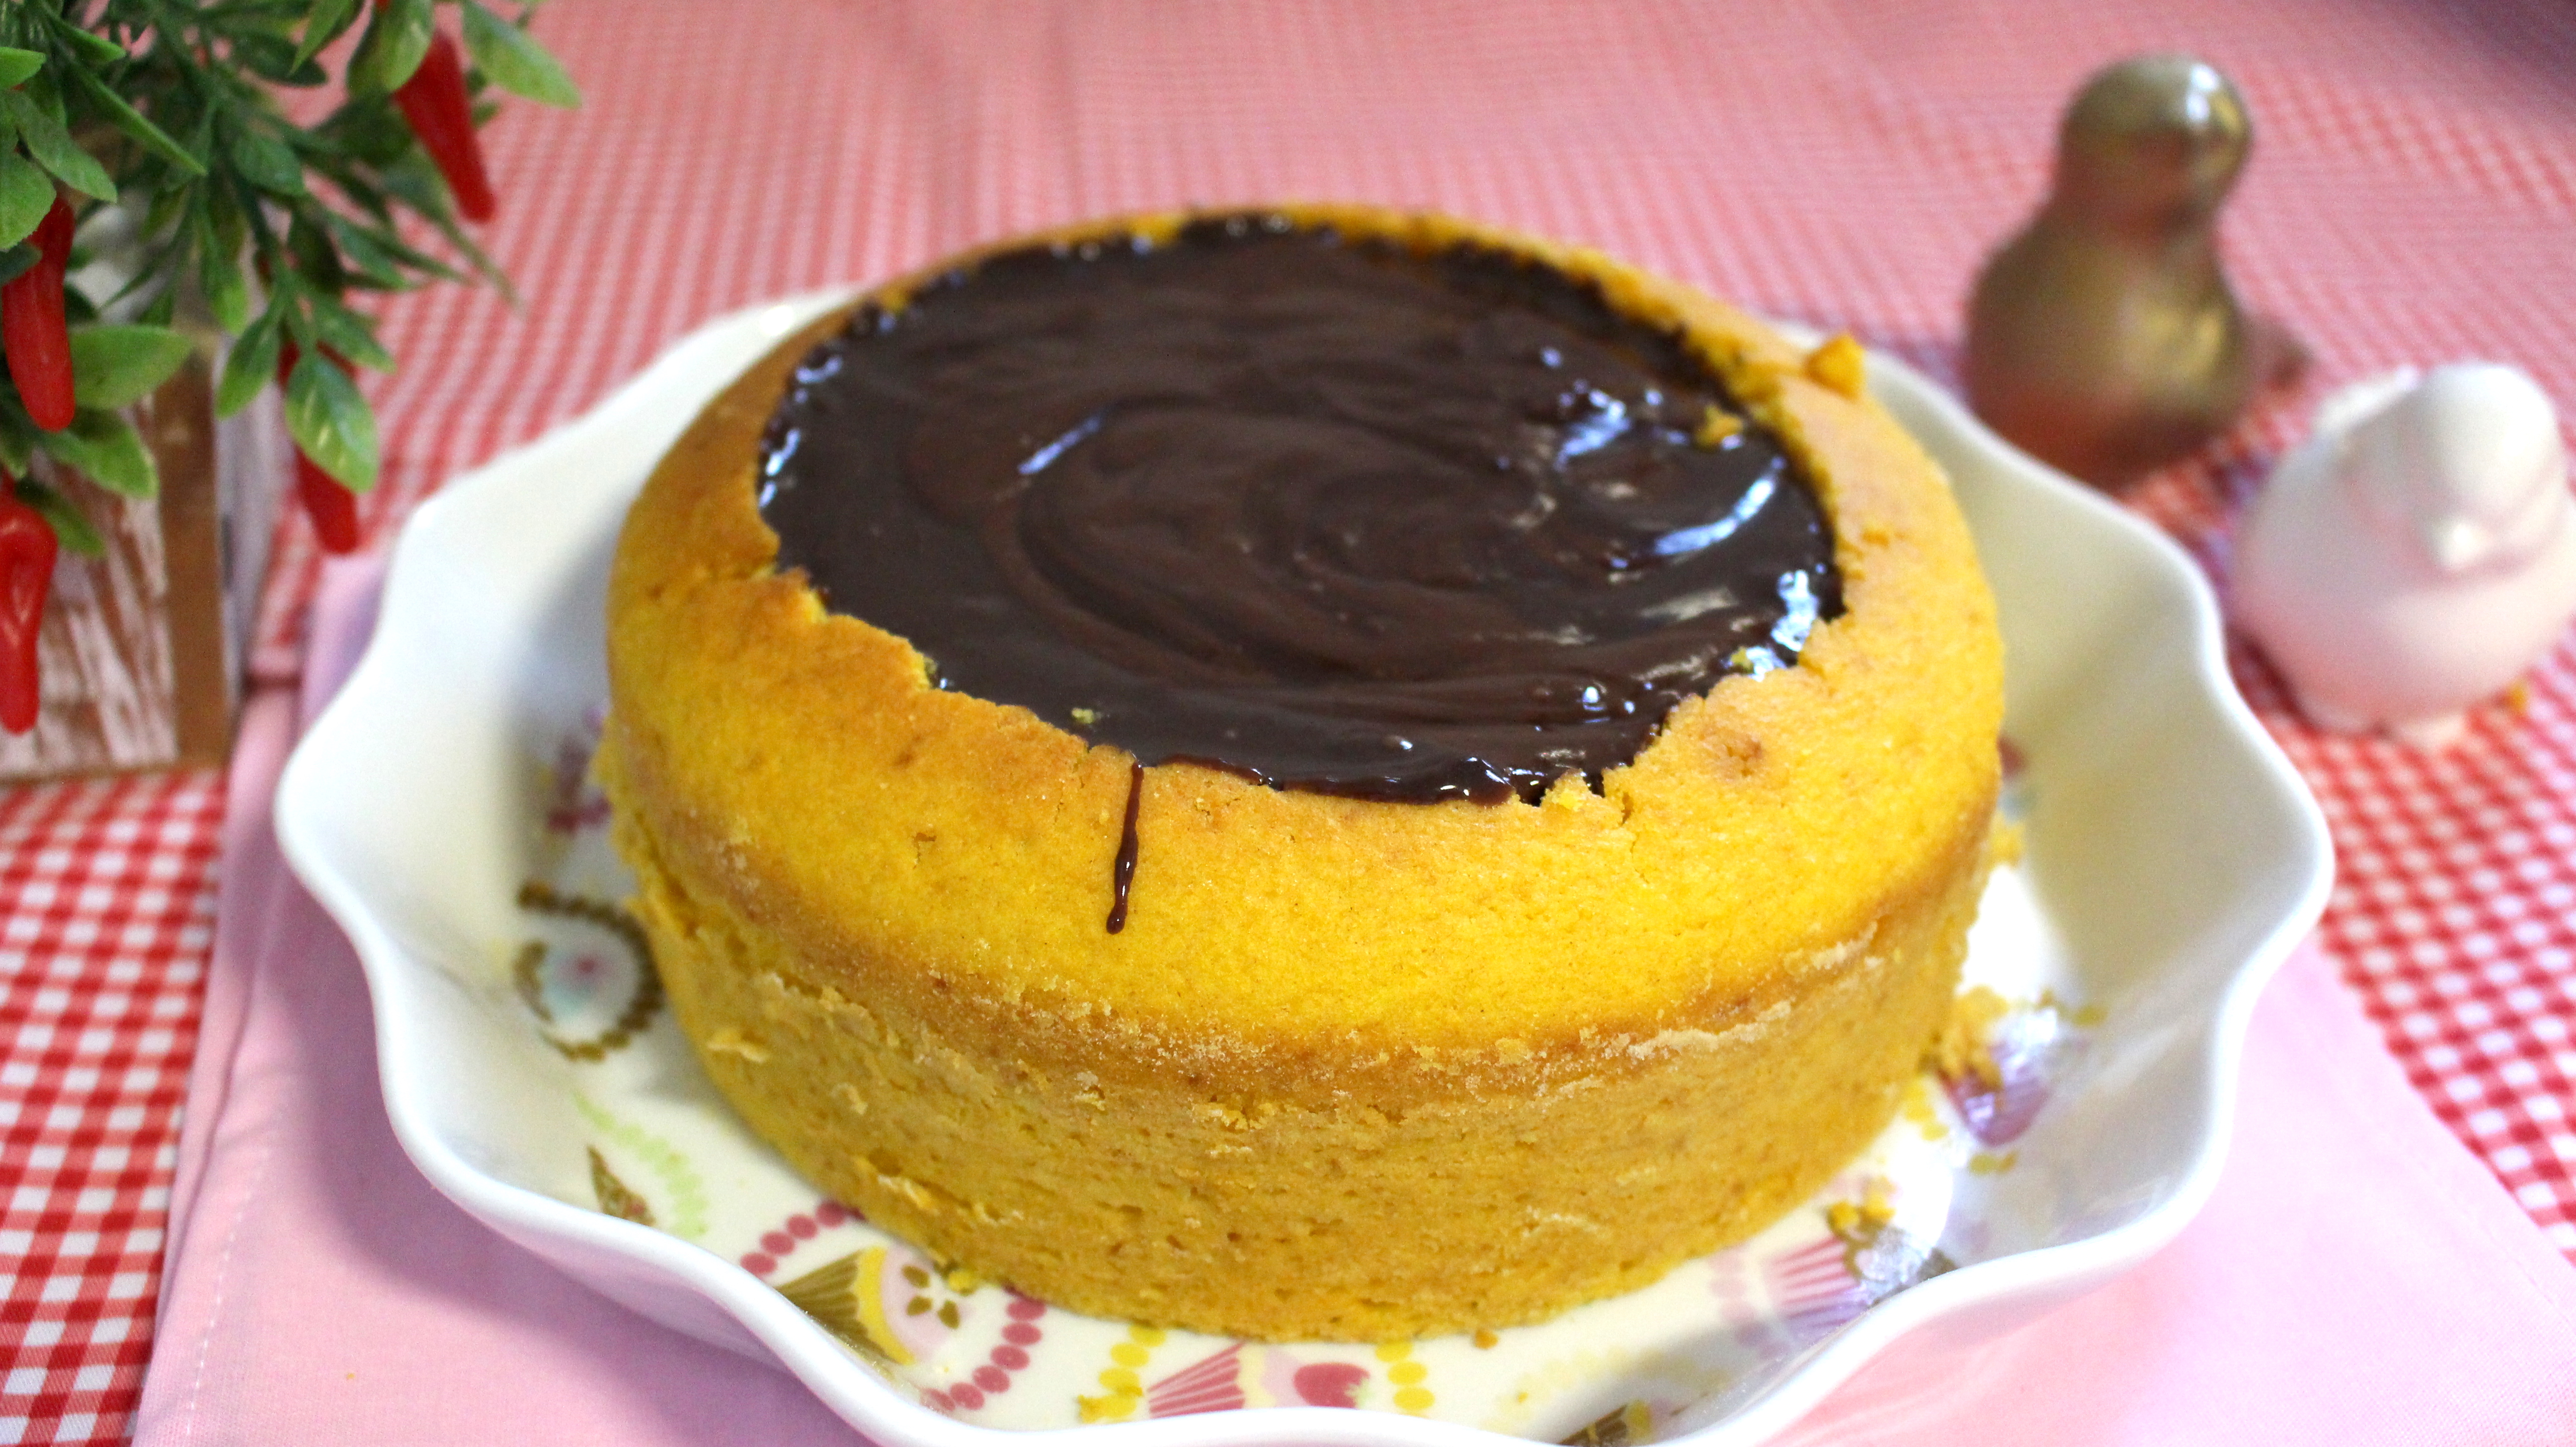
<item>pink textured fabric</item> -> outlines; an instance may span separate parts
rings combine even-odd
[[[291,689],[264,690],[249,709],[233,770],[217,945],[172,1217],[174,1261],[135,1434],[146,1442],[260,1444],[674,1443],[848,1441],[849,1433],[789,1376],[654,1327],[553,1272],[438,1197],[400,1151],[379,1101],[366,986],[344,939],[288,872],[269,828],[269,799],[302,715],[342,677],[364,642],[381,566],[335,562],[324,576],[316,635],[317,668],[303,709]]]
[[[1213,6],[1075,0],[627,0],[546,8],[536,23],[588,92],[578,114],[511,106],[487,135],[503,214],[481,237],[519,282],[525,309],[447,287],[389,301],[382,314],[401,374],[368,382],[385,420],[385,483],[366,508],[380,533],[452,473],[578,413],[688,327],[737,304],[890,272],[995,233],[1118,208],[1307,194],[1434,205],[1601,245],[1766,310],[1844,327],[1946,373],[1962,296],[1980,255],[2027,213],[2044,181],[2055,113],[2086,70],[2125,51],[2187,46],[2226,66],[2250,94],[2261,139],[2225,232],[2239,288],[2298,327],[2320,357],[2309,396],[2257,419],[2206,462],[2157,478],[2141,502],[2223,562],[2227,500],[2255,484],[2321,389],[2395,364],[2491,355],[2527,365],[2565,405],[2576,397],[2576,12],[2560,0],[1786,0],[1770,3],[1304,0]],[[208,953],[222,786],[203,775],[0,791],[0,1056],[0,1441],[119,1441],[148,1350],[178,1111]],[[2321,939],[2422,1097],[2564,1252],[2576,1251],[2576,649],[2565,646],[2536,674],[2526,709],[2488,711],[2467,748],[2439,758],[2307,730],[2250,656],[2240,676],[2327,807],[2346,871]],[[263,680],[294,683],[317,563],[300,518],[287,521],[258,662]],[[182,1277],[205,1255],[184,1210],[171,1228]],[[209,1014],[216,1048],[239,1027]]]
[[[182,1238],[138,1421],[143,1447],[208,1444],[594,1442],[646,1447],[725,1441],[844,1443],[853,1435],[788,1377],[632,1317],[513,1248],[434,1194],[399,1152],[376,1097],[366,990],[346,942],[285,871],[268,831],[265,802],[290,738],[293,713],[281,692],[262,699],[238,760],[205,1047],[192,1089],[188,1188],[173,1221]],[[1902,1344],[1839,1392],[1787,1439],[1804,1447],[1851,1444],[2417,1443],[2429,1439],[2563,1447],[2576,1427],[2576,1270],[2552,1250],[2487,1173],[2425,1111],[2321,956],[2306,950],[2287,966],[2256,1012],[2234,1158],[2208,1210],[2174,1246],[2137,1272],[2017,1333],[1966,1353]],[[364,565],[336,565],[324,585],[307,696],[324,694],[355,660],[378,574]]]

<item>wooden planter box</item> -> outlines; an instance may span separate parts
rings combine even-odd
[[[96,560],[61,554],[40,635],[41,711],[36,727],[25,735],[0,734],[0,782],[153,769],[220,765],[228,753],[279,498],[292,463],[273,390],[234,418],[217,421],[212,408],[214,357],[208,348],[130,414],[159,464],[160,496],[154,501],[126,500],[45,459],[35,470],[82,509],[107,540],[106,555]]]

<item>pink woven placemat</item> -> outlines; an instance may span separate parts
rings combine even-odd
[[[386,482],[367,507],[380,530],[451,474],[580,411],[699,320],[760,298],[883,275],[971,240],[1105,210],[1302,195],[1433,205],[1602,246],[1765,310],[1843,327],[1946,373],[1962,294],[1982,253],[2023,217],[2044,181],[2055,112],[2084,72],[2123,52],[2190,47],[2226,67],[2253,99],[2260,140],[2226,231],[2239,288],[2296,325],[2319,353],[2315,389],[2398,364],[2490,355],[2526,365],[2564,402],[2576,393],[2576,13],[2550,0],[2211,0],[2110,4],[1546,5],[1503,0],[1235,5],[629,1],[547,9],[539,23],[589,94],[574,116],[512,107],[489,136],[504,212],[486,238],[528,297],[523,311],[451,289],[393,301],[384,316],[403,373],[370,385],[386,423]],[[109,1441],[123,1432],[148,1340],[175,1122],[206,956],[220,783],[192,776],[0,792],[0,1321],[0,1440]],[[2441,757],[2305,731],[2254,662],[2241,675],[2326,805],[2345,865],[2323,938],[2417,1088],[2564,1252],[2576,1238],[2576,652],[2564,647],[2536,675],[2524,709],[2489,711],[2467,746]],[[2222,561],[2226,508],[2303,424],[2293,405],[2258,419],[2207,463],[2156,480],[2142,504]],[[294,679],[315,557],[300,524],[287,526],[255,666],[272,683]]]

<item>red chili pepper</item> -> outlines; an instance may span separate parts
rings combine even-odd
[[[8,370],[28,415],[39,429],[58,431],[72,423],[76,407],[66,320],[64,286],[74,227],[71,208],[58,196],[31,236],[40,257],[28,270],[0,286],[0,344],[4,344]]]
[[[307,456],[300,447],[295,449],[297,493],[324,551],[335,554],[356,552],[363,540],[355,495]],[[300,357],[300,350],[292,340],[282,342],[277,374],[279,385],[283,390]],[[325,347],[323,354],[345,369],[348,363],[334,351]]]
[[[358,495],[343,486],[316,461],[304,455],[304,448],[296,448],[296,496],[304,500],[304,514],[314,522],[314,538],[319,538],[326,554],[354,554],[367,535],[358,526]]]
[[[43,516],[0,483],[0,728],[17,735],[30,731],[37,721],[40,701],[39,638],[42,616],[58,551],[56,535]]]
[[[460,215],[470,222],[488,222],[495,214],[495,202],[473,120],[463,67],[456,45],[445,33],[438,33],[411,78],[397,89],[394,98],[413,130],[451,189]]]
[[[355,496],[298,449],[295,455],[297,491],[323,550],[334,555],[356,552],[363,540]]]

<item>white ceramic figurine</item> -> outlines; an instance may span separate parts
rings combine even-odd
[[[2419,746],[2442,747],[2462,734],[2466,709],[2506,689],[2549,650],[2576,607],[2576,499],[2569,491],[2566,452],[2550,401],[2526,373],[2498,363],[2449,364],[2420,377],[2411,369],[2346,387],[2320,405],[2312,435],[2280,465],[2248,511],[2238,536],[2232,609],[2292,685],[2303,711],[2321,726],[2356,731],[2380,726]]]

